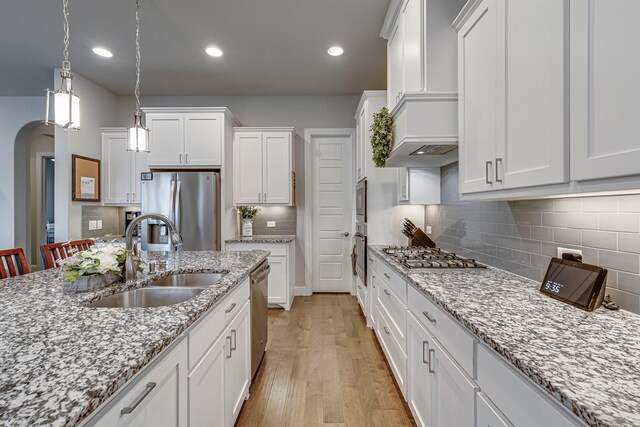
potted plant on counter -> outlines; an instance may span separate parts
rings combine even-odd
[[[56,262],[62,267],[63,275],[63,291],[68,292],[81,292],[98,289],[103,287],[123,280],[122,270],[125,262],[125,248],[108,245],[107,246],[98,248],[94,247],[88,250],[78,251],[66,259],[60,259]]]
[[[252,220],[260,213],[260,208],[256,206],[238,206],[236,209],[242,221],[242,237],[251,237],[253,234]]]

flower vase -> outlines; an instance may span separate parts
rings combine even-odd
[[[83,276],[79,276],[74,282],[68,282],[66,281],[62,283],[62,288],[63,292],[71,292],[69,293],[84,292],[99,289],[109,285],[123,280],[122,277],[114,272],[109,271],[103,275],[104,274],[95,274]]]
[[[250,219],[245,218],[244,220],[243,218],[242,229],[242,236],[245,237],[251,237],[253,234],[252,220]]]

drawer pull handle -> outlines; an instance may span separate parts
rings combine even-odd
[[[132,413],[139,405],[151,392],[155,388],[157,384],[156,382],[148,382],[144,390],[138,396],[131,405],[128,406],[121,409],[121,415],[127,415]]]
[[[229,350],[228,355],[227,353],[226,358],[231,358],[232,354],[231,338],[231,336],[228,336],[226,337],[227,347]]]
[[[435,350],[433,349],[429,349],[428,354],[428,360],[429,372],[433,374],[435,374],[435,369],[433,368],[432,355],[432,354],[435,355]]]
[[[390,333],[389,329],[385,326],[383,328],[385,332],[389,335],[390,335]]]
[[[225,309],[225,313],[229,313],[236,307],[236,303],[232,303],[232,304],[226,311]]]
[[[422,358],[423,364],[428,364],[429,362],[427,358],[426,357],[426,353],[425,349],[428,348],[428,341],[423,341],[423,346],[422,350],[423,350],[422,354]]]
[[[391,296],[390,292],[386,289],[385,288],[384,292],[387,296]]]
[[[236,350],[237,340],[236,334],[236,330],[232,330],[231,333],[232,334],[231,336],[232,338],[231,351],[235,351]]]
[[[431,323],[436,324],[436,319],[430,316],[428,312],[427,311],[423,311],[422,313]]]
[[[382,274],[389,280],[392,278],[386,273]]]

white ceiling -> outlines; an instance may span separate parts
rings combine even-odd
[[[358,94],[367,89],[384,89],[386,85],[386,43],[378,35],[390,0],[141,0],[142,95],[317,95]],[[62,58],[62,0],[0,0],[0,95],[38,95],[52,83],[52,69],[60,66]],[[132,94],[135,76],[134,59],[135,0],[70,0],[71,47],[70,56],[72,69],[119,95]],[[101,58],[91,52],[94,45],[103,45],[114,52],[112,59]],[[203,53],[207,45],[217,45],[225,52],[222,58],[213,58]],[[345,54],[338,58],[327,56],[326,49],[335,43],[343,46]]]

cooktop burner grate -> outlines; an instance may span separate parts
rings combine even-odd
[[[486,266],[478,263],[473,259],[459,257],[455,253],[444,251],[438,248],[409,247],[401,246],[390,246],[382,249],[386,254],[392,257],[399,263],[409,269],[458,269],[481,268],[486,268]]]

